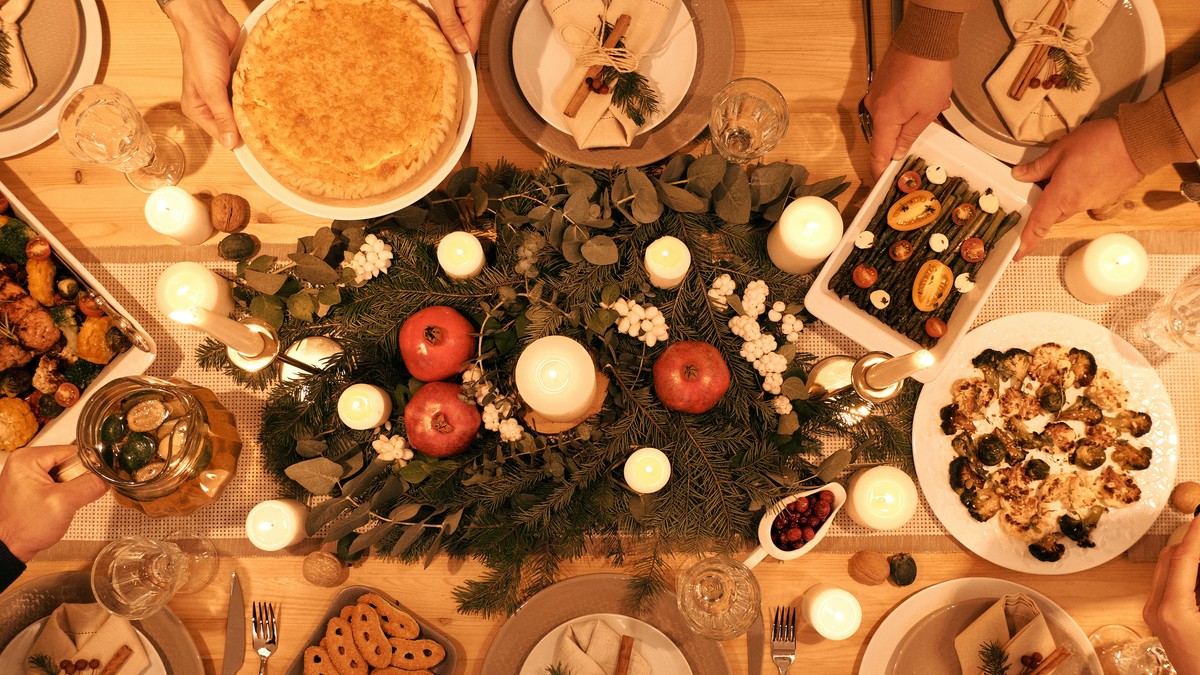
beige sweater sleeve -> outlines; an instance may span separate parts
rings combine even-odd
[[[1200,66],[1196,66],[1170,82],[1160,92],[1143,102],[1120,105],[1118,112],[1118,121],[1123,139],[1135,164],[1143,174],[1148,174],[1169,163],[1195,161],[1200,155]]]
[[[942,61],[954,59],[959,51],[958,40],[963,14],[976,4],[976,0],[912,0],[905,10],[901,23],[893,37],[892,44],[897,49],[926,59]]]

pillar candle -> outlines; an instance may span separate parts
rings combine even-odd
[[[1069,292],[1081,302],[1088,304],[1104,304],[1140,288],[1148,272],[1148,258],[1144,247],[1136,240],[1126,234],[1112,233],[1097,238],[1074,253],[1068,260],[1064,273],[1064,281]]]
[[[638,450],[631,454],[624,466],[624,478],[629,487],[640,494],[648,494],[656,492],[666,486],[671,474],[671,466],[668,457],[659,449],[646,447]]]
[[[861,625],[862,613],[860,603],[851,593],[832,584],[820,583],[806,591],[801,602],[801,614],[806,622],[822,637],[832,640],[843,640],[853,636]]]
[[[849,481],[848,496],[845,508],[853,520],[862,526],[878,530],[894,530],[906,524],[914,515],[919,499],[914,481],[904,471],[892,466],[878,466],[858,471]]]
[[[793,274],[807,274],[816,269],[832,252],[843,235],[843,223],[841,214],[831,202],[816,196],[805,196],[795,200],[786,207],[767,237],[767,249],[772,262],[782,271]]]
[[[300,501],[289,499],[283,500],[270,500],[259,503],[248,514],[246,524],[246,534],[252,544],[259,549],[267,551],[277,551],[300,542],[307,537],[305,524],[309,511]]]
[[[664,236],[651,243],[647,248],[645,254],[645,265],[651,284],[659,288],[666,289],[675,288],[684,280],[691,264],[691,254],[685,243],[676,237]]]
[[[593,359],[579,342],[563,336],[548,336],[533,342],[521,354],[515,367],[515,382],[521,398],[530,409],[549,421],[568,422],[577,420],[588,411],[595,396],[596,384],[596,371]]]
[[[145,218],[153,230],[170,237],[185,245],[198,245],[208,239],[214,232],[208,210],[204,203],[181,188],[172,185],[156,189],[148,196],[144,209]]]
[[[343,424],[353,429],[360,430],[372,429],[381,426],[388,420],[392,409],[392,401],[386,390],[374,385],[360,383],[352,385],[343,391],[338,400],[338,415]]]
[[[227,281],[198,263],[190,262],[182,262],[170,266],[160,275],[156,288],[156,299],[160,311],[167,315],[175,311],[200,307],[224,316],[232,313],[234,305],[230,285]]]
[[[482,246],[476,237],[466,232],[458,231],[444,236],[439,243],[437,249],[437,258],[440,266],[447,275],[454,279],[465,279],[477,276],[484,266],[485,258]]]

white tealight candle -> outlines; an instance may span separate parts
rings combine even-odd
[[[904,471],[892,466],[878,466],[858,471],[850,480],[845,508],[853,520],[862,526],[878,530],[894,530],[906,524],[914,515],[918,502],[918,494],[913,480]]]
[[[476,237],[467,232],[459,231],[444,236],[439,243],[437,249],[437,258],[440,266],[447,275],[454,279],[464,279],[476,276],[484,266],[485,258],[482,246]]]
[[[198,263],[190,262],[182,262],[170,266],[160,275],[156,288],[156,299],[160,311],[167,315],[175,311],[201,307],[219,315],[226,316],[232,312],[234,306],[230,285],[227,281]]]
[[[801,601],[801,614],[806,622],[822,637],[832,640],[843,640],[853,636],[860,626],[862,619],[862,611],[859,601],[850,592],[828,583],[819,583],[806,591]]]
[[[647,248],[645,254],[645,266],[651,283],[656,287],[664,289],[675,288],[683,281],[691,265],[691,254],[685,243],[676,237],[670,236],[664,236],[651,243]]]
[[[579,342],[563,336],[548,336],[535,341],[522,352],[516,365],[514,378],[520,396],[530,409],[548,421],[572,422],[586,414],[592,405],[596,390],[596,371],[593,359]]]
[[[640,494],[648,494],[656,492],[666,486],[671,474],[671,466],[668,457],[659,449],[646,447],[638,450],[631,454],[624,465],[624,478],[629,487]]]
[[[243,324],[200,307],[172,311],[168,316],[173,320],[193,327],[207,334],[214,339],[239,353],[249,357],[254,357],[263,353],[266,346],[263,336]]]
[[[843,234],[843,222],[841,214],[831,202],[816,196],[805,196],[795,200],[786,207],[767,237],[767,250],[772,261],[779,269],[792,274],[807,274],[817,268],[834,250]]]
[[[338,414],[341,421],[348,427],[358,430],[372,429],[383,425],[389,418],[392,408],[392,401],[386,390],[374,385],[360,383],[352,385],[343,391],[338,400]]]
[[[246,534],[252,544],[259,549],[266,551],[277,551],[298,543],[307,537],[306,524],[308,509],[300,501],[289,499],[264,501],[258,504],[248,514],[246,524]]]
[[[1112,233],[1097,238],[1073,254],[1068,260],[1064,273],[1064,281],[1069,292],[1081,302],[1089,304],[1103,304],[1141,288],[1148,271],[1148,258],[1144,247],[1136,240],[1126,234]]]
[[[149,195],[144,208],[145,218],[153,230],[170,237],[185,245],[199,245],[210,237],[214,231],[208,211],[203,202],[177,186],[166,186],[155,190]]]

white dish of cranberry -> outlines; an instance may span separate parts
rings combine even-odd
[[[847,496],[845,490],[840,484],[831,483],[824,486],[795,494],[781,500],[767,510],[761,519],[758,531],[760,545],[750,555],[744,563],[751,568],[769,556],[781,560],[789,560],[800,557],[816,546],[829,529],[829,524],[845,504]]]

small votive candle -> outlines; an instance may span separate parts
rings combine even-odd
[[[773,263],[782,271],[793,274],[808,274],[817,268],[834,250],[843,234],[843,222],[841,214],[830,201],[814,196],[805,196],[794,200],[786,207],[767,237],[767,251]]]
[[[462,279],[471,278],[479,274],[485,264],[485,258],[482,246],[478,239],[470,233],[459,231],[445,235],[438,244],[437,251],[437,257],[439,264],[445,273],[452,279]]]
[[[514,377],[517,389],[522,399],[530,409],[548,421],[572,422],[586,414],[592,405],[596,390],[596,371],[593,359],[579,342],[563,336],[547,336],[539,339],[529,345],[518,358]]]
[[[154,190],[147,199],[144,209],[145,218],[152,229],[170,237],[184,245],[198,245],[207,240],[214,232],[208,210],[204,203],[178,186],[166,186]]]
[[[1069,292],[1081,302],[1088,304],[1104,304],[1134,291],[1142,286],[1148,271],[1148,257],[1144,248],[1138,241],[1125,234],[1111,233],[1097,238],[1077,251],[1068,259],[1064,273],[1064,281]]]
[[[651,243],[647,248],[645,254],[645,265],[651,284],[658,288],[669,289],[677,287],[684,279],[691,265],[691,254],[685,243],[676,237],[670,236],[664,236]]]
[[[858,471],[849,482],[848,497],[845,507],[851,518],[860,525],[877,530],[893,530],[901,527],[911,519],[915,512],[919,499],[915,484],[908,474],[894,466],[878,466]]]
[[[360,430],[373,429],[382,425],[388,420],[392,409],[392,399],[383,388],[371,384],[359,383],[346,388],[340,396],[338,402],[338,415],[343,424],[353,429]]]
[[[263,353],[266,347],[264,337],[243,324],[200,307],[194,307],[189,309],[178,310],[170,313],[169,318],[182,324],[191,326],[205,333],[222,344],[245,356],[254,357]]]
[[[862,619],[862,612],[860,604],[853,594],[830,583],[819,583],[806,591],[801,602],[801,614],[807,624],[823,637],[830,640],[843,640],[853,636],[860,626]]]
[[[629,487],[640,494],[648,494],[656,492],[663,488],[669,480],[671,473],[671,466],[668,457],[659,449],[647,447],[638,450],[631,454],[624,466],[624,478]]]
[[[181,262],[170,266],[160,275],[156,288],[156,298],[159,309],[163,314],[168,315],[175,311],[200,307],[219,315],[226,316],[233,311],[234,304],[229,282],[210,270],[195,262]]]
[[[307,537],[306,524],[308,510],[302,502],[291,499],[265,501],[258,504],[248,514],[246,524],[246,534],[252,544],[259,549],[266,551],[277,551],[298,543]]]

